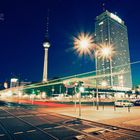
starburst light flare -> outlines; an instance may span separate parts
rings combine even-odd
[[[88,54],[92,59],[92,50],[94,49],[93,36],[89,34],[81,33],[80,33],[78,37],[74,37],[74,48],[79,55],[79,56],[86,55]]]
[[[98,56],[98,58],[100,58],[104,60],[105,59],[112,59],[112,58],[115,53],[115,51],[113,47],[113,44],[109,44],[103,43],[98,45],[100,46],[97,48]]]

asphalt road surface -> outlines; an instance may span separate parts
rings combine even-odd
[[[101,123],[92,122],[83,120],[76,118],[60,115],[55,113],[47,112],[41,113],[39,112],[39,108],[37,106],[29,105],[22,105],[15,103],[6,103],[2,102],[0,108],[0,140],[53,140],[79,140],[108,140],[124,140],[128,139],[135,140],[139,140],[140,138],[140,133],[136,131],[128,130],[112,126],[100,124]]]

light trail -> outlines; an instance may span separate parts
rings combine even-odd
[[[31,85],[26,86],[22,89],[27,89],[36,88],[40,87],[53,85],[62,84],[64,80],[67,80],[71,78],[79,78],[79,80],[83,79],[96,78],[106,77],[111,75],[110,73],[96,76],[95,75],[93,76],[81,77],[80,79],[80,76],[84,76],[90,74],[94,74],[95,72],[96,74],[96,70],[88,72],[85,73],[77,74],[70,76],[65,77],[53,80],[48,81],[51,82],[55,82],[53,83],[46,83],[42,85],[43,84],[41,83],[42,82]],[[112,70],[114,68],[119,68],[131,65],[138,64],[140,63],[140,61],[136,61],[129,64],[126,64],[113,67],[112,66]],[[112,76],[115,76],[116,75],[128,73],[130,71],[124,71],[126,72],[112,73]],[[98,72],[102,71],[103,69],[99,69],[101,70],[97,70],[97,72]],[[103,70],[107,71],[105,70],[109,70],[109,68]],[[41,85],[37,85],[40,84],[41,84]],[[59,83],[58,81],[59,79]]]
[[[79,80],[83,79],[96,78],[95,74],[94,76],[87,76],[85,75],[97,73],[96,72],[96,70],[93,71],[87,72],[79,74],[76,74],[71,76],[63,77],[58,79],[50,80],[49,83],[41,83],[43,82],[32,84],[33,85],[28,85],[22,88],[22,90],[28,89],[41,87],[48,86],[53,85],[51,86],[59,84],[63,84],[63,81],[67,80],[71,78],[79,78]],[[112,70],[114,68],[120,68],[126,66],[137,64],[140,64],[140,61],[136,61],[129,64],[126,64],[113,67],[112,66]],[[98,75],[97,78],[106,77],[111,75],[109,72],[108,74]],[[118,74],[122,74],[130,72],[128,71],[124,71],[126,72],[112,73],[113,77],[114,76]],[[103,69],[99,69],[101,70],[97,70],[97,72],[99,72],[103,70]],[[105,70],[109,70],[109,67],[108,69],[104,69]],[[81,76],[86,76],[84,77],[79,77]],[[1,93],[3,91],[2,89]],[[53,83],[50,82],[55,82]]]

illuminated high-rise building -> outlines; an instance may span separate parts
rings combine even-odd
[[[132,86],[131,70],[130,65],[130,59],[129,50],[128,39],[127,28],[123,20],[116,15],[107,11],[103,12],[103,13],[96,17],[95,28],[96,43],[99,44],[103,44],[112,45],[113,48],[115,52],[111,58],[112,59],[103,59],[97,58],[97,73],[98,75],[102,75],[102,77],[98,79],[98,84],[101,85],[102,83],[102,81],[106,81],[108,85],[115,88],[116,87],[122,87],[131,88]]]

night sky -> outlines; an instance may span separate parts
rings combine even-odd
[[[0,66],[0,82],[8,80],[12,77],[17,77],[21,80],[32,81],[38,81],[38,82],[42,80],[43,66],[44,54],[44,50],[42,45],[45,38],[46,29],[47,15],[48,7],[50,10],[49,37],[50,38],[51,46],[49,49],[49,79],[56,77],[62,77],[89,71],[95,70],[94,59],[92,60],[87,56],[80,58],[73,50],[73,37],[78,35],[79,32],[85,32],[94,33],[94,25],[96,16],[97,16],[103,12],[102,4],[105,3],[105,9],[109,10],[110,12],[117,13],[117,15],[125,21],[125,24],[128,28],[129,47],[130,47],[131,62],[140,61],[140,52],[138,47],[140,47],[140,15],[139,0],[0,0],[0,13],[4,13],[4,20],[0,22],[0,49],[1,47],[0,56],[1,63]],[[133,84],[140,84],[140,64],[132,65]]]

